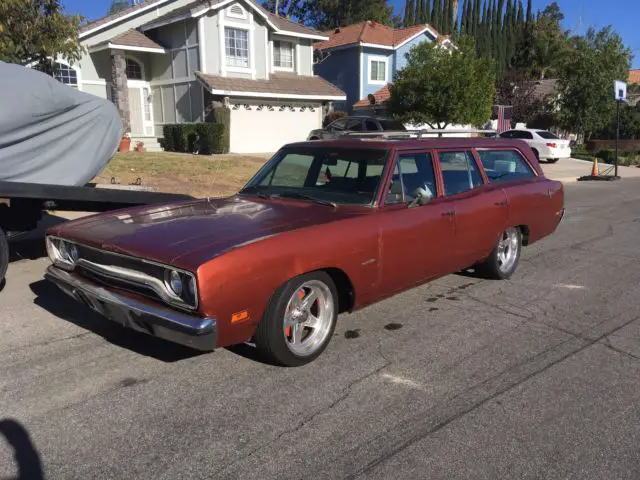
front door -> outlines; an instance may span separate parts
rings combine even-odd
[[[403,152],[398,154],[393,178],[386,197],[384,206],[380,207],[379,220],[382,246],[381,281],[383,297],[451,272],[456,260],[453,258],[454,238],[454,223],[447,204],[441,198],[437,198],[437,188],[435,172],[432,157],[429,152]],[[426,205],[409,207],[414,191],[420,187],[432,194],[433,200]]]
[[[131,134],[138,136],[154,136],[154,131],[152,113],[152,109],[149,95],[150,91],[149,87],[145,85],[137,86],[139,85],[132,86],[130,80],[128,89],[129,95],[129,103],[131,127]]]

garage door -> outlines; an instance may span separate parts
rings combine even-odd
[[[320,104],[310,105],[291,104],[273,105],[249,104],[232,104],[231,112],[230,150],[234,153],[269,153],[274,152],[281,148],[284,144],[306,140],[311,130],[321,128],[322,118],[322,109]]]

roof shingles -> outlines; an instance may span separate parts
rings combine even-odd
[[[629,74],[628,83],[631,84],[640,84],[640,69],[631,69],[633,70],[629,70]]]
[[[229,77],[224,77],[204,74],[196,71],[197,78],[212,90],[222,91],[231,96],[235,95],[252,93],[263,94],[271,94],[285,98],[302,95],[302,96],[322,98],[346,97],[344,92],[325,80],[317,76],[300,76],[296,74],[280,73],[272,74],[268,80],[257,80]]]
[[[321,50],[349,45],[353,45],[361,43],[380,45],[388,47],[397,47],[412,37],[427,29],[439,36],[438,32],[434,28],[428,24],[422,24],[404,28],[394,28],[375,22],[368,21],[360,23],[346,26],[338,28],[333,31],[325,32],[330,37],[329,40],[316,43],[313,48]]]
[[[140,32],[132,29],[109,40],[109,43],[116,45],[157,49],[163,50],[163,47]]]

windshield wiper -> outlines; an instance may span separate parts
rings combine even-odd
[[[333,202],[321,199],[301,193],[297,192],[281,192],[283,193],[271,195],[274,197],[291,198],[313,201],[312,202],[322,205],[329,206],[336,208],[337,204]]]

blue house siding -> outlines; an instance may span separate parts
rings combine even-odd
[[[393,73],[394,77],[397,72],[405,67],[407,62],[406,55],[410,52],[411,48],[425,41],[432,41],[436,39],[427,32],[423,33],[423,34],[402,46],[395,51],[395,55]]]
[[[392,81],[393,77],[393,51],[389,50],[367,47],[363,49],[362,67],[363,71],[361,76],[362,88],[362,95],[358,100],[376,92]],[[384,83],[371,83],[370,79],[369,64],[369,59],[376,59],[378,58],[387,60],[386,78]]]
[[[320,63],[315,64],[313,72],[336,86],[346,93],[347,98],[346,102],[334,102],[335,109],[339,110],[343,110],[349,113],[352,111],[352,105],[359,100],[360,88],[359,83],[360,71],[360,56],[358,47],[340,50],[332,51],[329,56]]]

